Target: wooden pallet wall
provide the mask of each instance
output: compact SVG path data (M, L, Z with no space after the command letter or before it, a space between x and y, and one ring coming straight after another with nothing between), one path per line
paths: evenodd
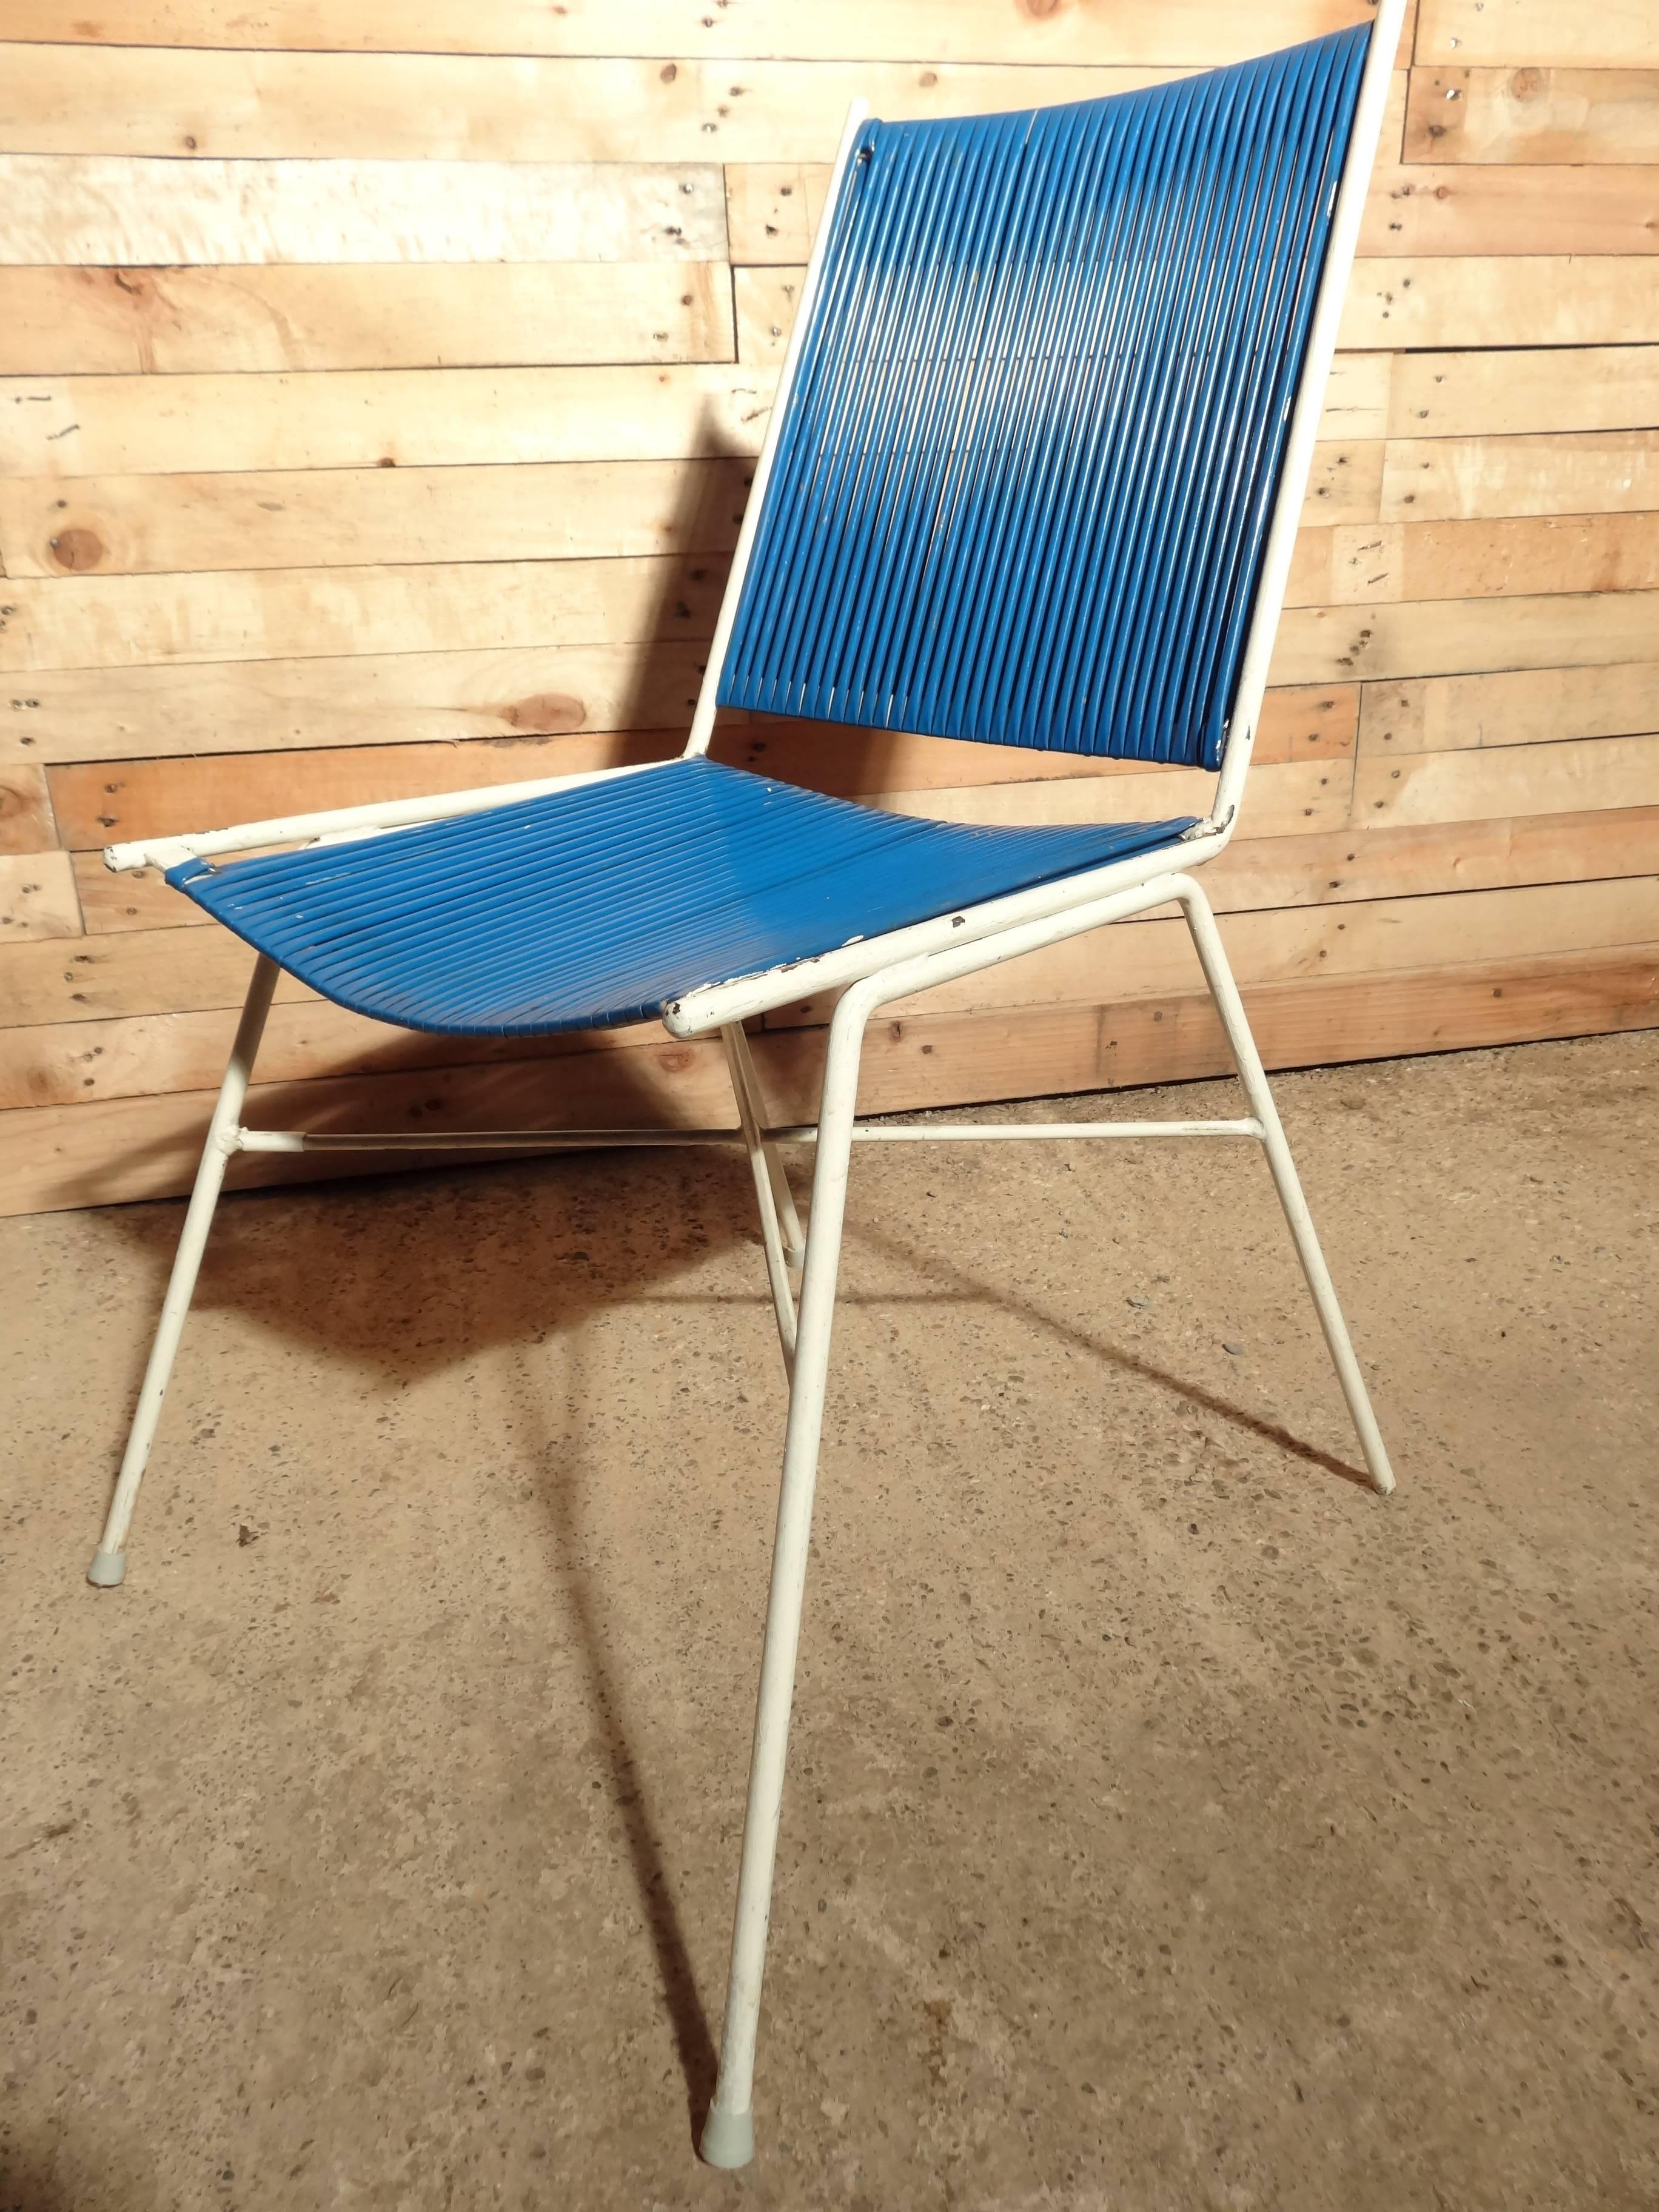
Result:
M856 93L891 117L990 110L1139 85L1364 19L1363 0L0 0L0 1211L82 1205L185 1188L250 965L246 951L159 883L106 874L98 848L112 838L661 755L682 742L844 108ZM1210 877L1270 1063L1321 1061L1654 1024L1659 1006L1659 10L1643 0L1422 0L1405 40L1241 837ZM1036 1093L1213 1072L1222 1052L1177 925L1158 917L974 978L888 1020L872 1038L865 1097L872 1109ZM716 1055L647 1031L531 1047L412 1037L348 1017L289 984L272 1017L254 1105L271 1122L410 1127L731 1115ZM721 757L890 806L977 821L1145 817L1198 808L1187 774L735 720L718 739ZM809 1110L826 1007L808 1000L770 1022L758 1049L784 1111Z

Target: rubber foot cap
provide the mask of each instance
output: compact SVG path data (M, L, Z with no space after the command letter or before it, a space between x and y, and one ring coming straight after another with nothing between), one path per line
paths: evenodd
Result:
M93 1585L102 1588L118 1586L123 1582L126 1570L125 1555L121 1552L111 1552L100 1549L95 1553L88 1572L88 1579Z
M714 2168L728 2170L741 2168L751 2161L755 2152L752 2112L732 2113L712 2109L706 2121L699 2149L703 2160Z

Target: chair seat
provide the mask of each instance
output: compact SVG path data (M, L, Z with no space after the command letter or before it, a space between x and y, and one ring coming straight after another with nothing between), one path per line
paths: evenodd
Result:
M837 800L693 757L663 767L372 838L217 866L197 858L168 871L167 882L330 1000L373 1018L422 1031L527 1036L620 1025L653 1018L687 991L807 960L848 944L1176 841L1191 822L993 829L933 822Z

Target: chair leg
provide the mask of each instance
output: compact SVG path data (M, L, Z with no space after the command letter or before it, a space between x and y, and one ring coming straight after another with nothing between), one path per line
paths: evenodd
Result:
M1251 1110L1261 1125L1268 1164L1375 1489L1386 1495L1395 1488L1395 1478L1268 1084L1209 903L1199 885L1189 882L1181 893L1181 901L1208 987L1217 1006Z
M793 1373L797 1337L797 1317L788 1270L790 1265L769 1156L773 1152L762 1133L757 1085L752 1082L741 1024L732 1024L721 1030L742 1131L749 1156L760 1214L766 1264L787 1376Z
M275 962L262 955L255 968L204 1148L125 1453L100 1542L88 1570L88 1580L97 1587L115 1587L125 1578L127 1535L197 1278L243 1108L250 1075L279 972Z
M789 1182L777 1148L762 1134L760 1143L782 1237L787 1266L800 1268L805 1258L805 1239ZM733 1024L721 1030L733 1076L734 1088L746 1089L756 1124L763 1132L767 1122L763 1098L747 1037L741 1024Z
M845 1204L866 1008L855 990L842 999L831 1027L822 1104L753 1747L719 2077L700 2146L703 2158L716 2167L739 2167L753 2157L752 2087L761 1991Z

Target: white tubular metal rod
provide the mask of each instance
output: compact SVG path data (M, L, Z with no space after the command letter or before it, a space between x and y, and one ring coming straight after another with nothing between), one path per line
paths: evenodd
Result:
M747 1808L718 2083L702 2142L704 2158L721 2167L745 2165L753 2154L752 2089L761 1992L849 1164L862 1035L874 1010L918 991L1172 899L1182 906L1254 1114L1245 1121L1135 1125L1031 1125L1031 1133L1224 1133L1257 1138L1264 1146L1376 1489L1389 1491L1394 1480L1253 1039L1205 897L1190 878L1173 874L975 942L899 961L849 986L831 1021ZM933 1130L874 1133L924 1139ZM777 1129L775 1137L793 1139L807 1133ZM965 1125L963 1136L990 1133Z
M1220 1136L1261 1139L1265 1132L1255 1119L1213 1120L1158 1122L1014 1124L998 1125L948 1124L881 1127L860 1125L852 1133L853 1142L945 1141L949 1142L1052 1140L1082 1139L1177 1138ZM775 1128L767 1133L776 1142L815 1142L817 1132L810 1128Z
M1373 28L1311 322L1246 646L1235 691L1230 732L1224 752L1213 813L1225 837L1236 823L1287 584L1345 301L1404 22L1407 0L1381 0Z
M802 1267L805 1256L805 1240L793 1196L784 1167L775 1151L773 1133L766 1123L764 1100L748 1040L741 1024L729 1025L721 1034L728 1039L727 1050L747 1089L756 1121L760 1128L762 1145L782 1234L786 1256L792 1269Z
M672 763L659 761L537 780L249 823L216 830L115 844L104 848L105 866L117 873L149 866L166 870L191 859L347 836L365 836L485 811L592 783L646 773Z
M1066 916L1104 899L1201 863L1224 848L1225 837L1207 829L1170 845L915 924L872 939L854 939L832 951L780 969L695 990L665 1007L662 1019L672 1036L689 1039L811 996L817 997L915 957L979 943L1030 922Z
M837 1005L830 1026L753 1750L719 2078L701 2147L708 2162L726 2167L746 2164L753 2151L752 2088L763 1975L842 1229L862 1040L869 1018L878 1006L1178 896L1185 879L1170 875L1005 931L993 939L963 944L894 963L850 985Z
M760 2000L840 1254L861 1043L873 995L867 982L847 992L832 1018L822 1101L796 1352L789 1407L718 2081L700 2147L705 2160L719 2167L741 2166L753 2155L752 2087Z
M1082 900L1062 911L1042 913L991 936L972 938L891 963L852 987L845 995L875 1008L988 968L1177 899L1185 877L1165 873L1103 896Z
M233 1148L264 1154L374 1151L430 1153L477 1151L535 1152L676 1148L745 1143L743 1128L665 1129L451 1132L444 1136L398 1133L313 1133L239 1129ZM855 1125L852 1142L1004 1141L1106 1138L1228 1136L1261 1138L1261 1126L1251 1119L1213 1119L1192 1121L892 1126ZM767 1151L781 1144L816 1144L819 1133L815 1125L763 1127L760 1133ZM798 1267L805 1239L791 1200L787 1209L774 1182L789 1264Z
M1277 1110L1207 898L1197 883L1187 880L1181 886L1180 897L1198 956L1220 1017L1250 1106L1262 1126L1264 1146L1272 1176L1376 1491L1386 1495L1395 1488L1395 1477Z
M740 1026L721 1031L740 1120L742 1136L748 1152L761 1218L763 1249L786 1372L793 1376L797 1340L797 1316L768 1153L742 1052L743 1032Z
M659 1148L742 1143L742 1129L663 1129L502 1131L319 1133L242 1129L237 1133L236 1149L263 1153L381 1152L433 1154L471 1152L544 1152Z
M855 98L849 107L804 282L725 590L685 750L687 757L707 753L717 711L719 687L764 501L787 401L816 301L827 243L856 134L871 114L867 101Z
M112 1587L123 1581L129 1529L229 1157L237 1148L238 1122L279 971L276 963L262 954L257 962L204 1148L127 1443L100 1542L88 1572L94 1586Z

